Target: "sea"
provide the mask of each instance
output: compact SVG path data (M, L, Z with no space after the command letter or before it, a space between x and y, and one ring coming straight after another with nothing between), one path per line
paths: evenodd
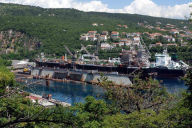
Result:
M34 84L28 85L25 89L25 91L36 94L41 95L47 94L51 94L54 99L72 104L73 105L77 103L81 103L85 102L85 98L88 96L92 96L96 98L97 99L102 99L105 93L105 91L102 87L95 85L81 83L73 82L63 82L51 81L40 80L30 79L26 79L25 82L28 83L32 83ZM185 82L182 80L178 78L156 78L161 84L161 86L164 86L167 90L168 92L173 93L177 93L182 92L182 91L187 89L187 86L185 86Z

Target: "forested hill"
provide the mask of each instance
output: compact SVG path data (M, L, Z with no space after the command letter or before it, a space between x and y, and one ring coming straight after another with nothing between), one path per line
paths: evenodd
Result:
M188 22L184 20L180 20L161 18L131 14L122 14L91 12L84 12L73 9L47 9L38 7L28 6L13 4L6 4L0 3L0 31L6 31L10 29L14 31L23 33L30 37L38 39L41 43L41 48L38 50L44 52L48 54L54 54L58 56L64 55L65 52L64 45L66 45L71 49L79 49L81 43L89 44L92 42L85 42L78 40L81 34L91 30L101 31L105 30L109 31L132 32L137 32L154 31L138 26L138 22L144 22L153 25L157 22L161 22L161 25L172 24L181 27L188 25ZM22 56L26 54L30 56L32 53L25 51L20 50L24 53L17 53L17 57ZM127 25L129 29L121 29L117 28L117 24ZM97 27L92 26L92 23L104 24L102 26L100 25Z

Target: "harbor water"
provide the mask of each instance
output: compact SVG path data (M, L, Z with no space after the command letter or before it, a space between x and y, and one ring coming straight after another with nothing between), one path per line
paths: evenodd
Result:
M36 84L29 85L25 90L31 93L34 93L40 95L47 94L51 94L54 99L69 103L73 105L76 103L83 102L84 102L86 96L93 96L97 99L102 99L102 96L104 96L104 89L101 87L96 85L86 84L71 82L65 82L49 81L41 80L41 82L39 82ZM187 88L185 85L184 81L177 78L157 78L157 81L158 79L161 83L163 87L164 85L170 93L175 93L184 90L188 89ZM30 81L36 81L34 80L30 79L32 80Z
M40 95L47 94L51 94L53 99L54 99L68 103L74 105L75 103L84 102L86 96L92 96L96 98L97 99L101 99L103 95L104 97L104 92L103 88L96 85L85 84L72 82L64 82L50 81L46 81L44 80L37 84L33 84L24 89L26 90L25 91L32 93L34 93ZM50 82L48 84L48 86L46 82Z

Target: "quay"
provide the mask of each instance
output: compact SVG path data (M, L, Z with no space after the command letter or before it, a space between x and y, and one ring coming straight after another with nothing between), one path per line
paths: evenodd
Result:
M36 103L36 102L40 105L44 106L45 107L51 107L57 105L62 105L64 107L70 107L71 105L71 104L64 102L59 101L55 99L53 99L49 96L51 96L49 93L48 97L44 98L46 97L41 96L36 94L30 93L29 96L25 97L28 98L34 103Z

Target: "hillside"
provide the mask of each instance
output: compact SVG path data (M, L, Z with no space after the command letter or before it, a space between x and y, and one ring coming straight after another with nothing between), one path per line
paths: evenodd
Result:
M88 12L84 12L73 9L46 9L38 7L20 5L12 4L6 4L0 3L0 31L6 31L11 30L22 33L29 37L37 39L40 42L42 42L41 46L38 50L47 54L59 56L64 55L66 52L63 45L67 45L71 49L75 50L76 49L80 49L81 45L79 44L84 43L85 45L89 44L93 44L95 42L87 42L79 40L81 34L91 30L95 30L99 32L105 30L111 32L111 31L130 32L147 32L145 31L152 32L156 30L151 30L141 27L136 24L139 22L144 22L154 26L157 22L161 22L161 25L164 26L167 24L172 24L178 27L182 27L189 24L187 23L189 22L182 20L169 19L163 18L159 18L147 16L128 14L116 14L108 13ZM128 26L128 29L121 29L117 28L117 24L124 24ZM15 53L18 55L27 57L30 52L24 52L22 53ZM102 26L94 27L92 23L104 24Z

